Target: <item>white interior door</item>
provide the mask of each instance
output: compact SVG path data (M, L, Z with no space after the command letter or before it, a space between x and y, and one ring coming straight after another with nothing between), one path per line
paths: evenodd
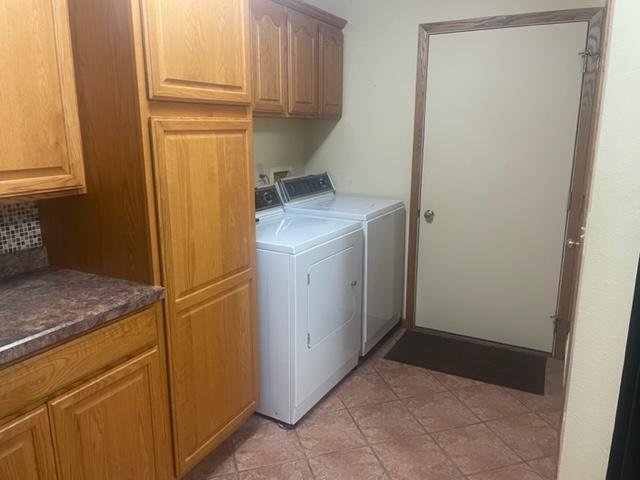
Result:
M415 318L417 326L549 352L553 344L553 315L556 309L564 243L567 204L569 193L582 78L582 62L577 53L585 47L587 22L499 29L431 36L429 44L424 156L421 198L421 216L429 209L435 213L430 223L420 216Z

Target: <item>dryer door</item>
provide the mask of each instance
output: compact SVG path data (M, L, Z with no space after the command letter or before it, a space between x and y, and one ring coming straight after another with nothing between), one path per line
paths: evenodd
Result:
M334 386L355 364L360 348L362 316L363 242L362 232L358 231L320 246L302 255L297 266L300 282L304 285L297 299L297 323L300 335L299 342L296 346L297 355L296 390L296 406L312 404Z
M348 247L309 266L308 271L308 347L313 348L322 342L326 341L328 337L360 314L360 303L359 286L361 282L362 274L358 269L361 265L357 258L356 246L350 244Z

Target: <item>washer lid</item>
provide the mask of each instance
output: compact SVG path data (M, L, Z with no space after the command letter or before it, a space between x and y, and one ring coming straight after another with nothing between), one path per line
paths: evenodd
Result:
M256 242L257 248L291 254L296 254L309 249L333 239L361 229L361 223L336 219L312 217L297 215L281 215L262 219L256 224Z
M310 215L317 215L363 221L370 220L386 213L402 207L404 202L397 200L337 195L332 198L325 198L321 200L302 202L291 204L286 204L285 208L287 212Z

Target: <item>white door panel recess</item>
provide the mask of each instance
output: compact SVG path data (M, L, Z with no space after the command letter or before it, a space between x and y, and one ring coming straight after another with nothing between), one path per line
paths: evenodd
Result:
M431 223L420 217L415 318L417 326L549 352L553 345L553 315L556 310L582 78L582 62L578 52L585 47L587 22L498 29L431 36L429 45L424 156L420 212L434 211Z

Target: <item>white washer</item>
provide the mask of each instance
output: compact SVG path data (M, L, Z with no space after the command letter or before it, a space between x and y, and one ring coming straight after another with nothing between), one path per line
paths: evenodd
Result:
M403 302L405 254L405 208L403 202L396 200L347 196L335 193L335 188L328 173L280 179L279 188L285 202L285 210L290 213L354 220L362 223L365 241L365 249L363 307L363 328L361 354L365 356L397 323L402 315Z
M256 188L256 230L261 403L258 412L290 425L295 424L348 373L357 365L361 341L363 274L363 234L360 222L286 214L275 186Z

